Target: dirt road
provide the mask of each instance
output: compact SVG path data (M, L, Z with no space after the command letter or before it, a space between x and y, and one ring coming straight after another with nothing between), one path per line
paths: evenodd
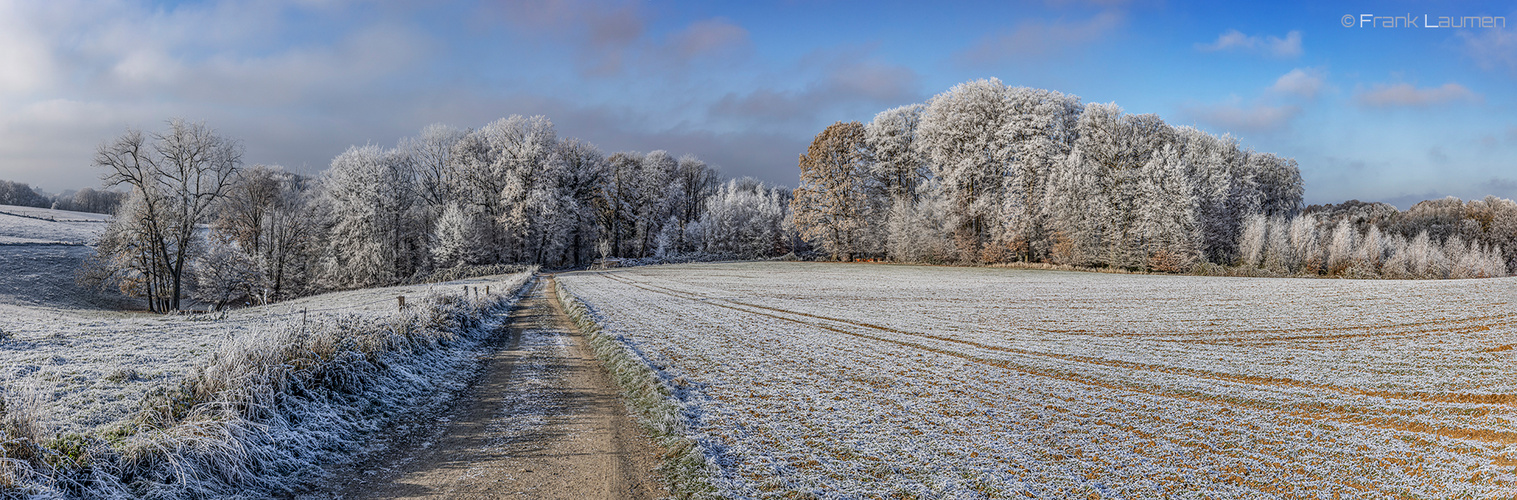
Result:
M563 312L550 278L539 279L532 291L515 308L471 389L440 414L422 415L382 436L386 450L335 475L339 478L328 490L305 498L524 498L623 499L656 498L668 495L652 473L657 464L657 452L651 440L627 414L614 385L595 358L584 337Z

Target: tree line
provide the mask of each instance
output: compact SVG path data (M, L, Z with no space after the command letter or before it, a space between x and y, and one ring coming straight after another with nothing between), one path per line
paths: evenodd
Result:
M99 190L88 187L75 191L67 191L54 195L49 195L34 187L19 182L0 180L0 205L7 205L108 214L113 214L126 197L126 193L117 191Z
M868 123L838 122L821 131L800 159L801 181L791 202L794 225L802 236L832 258L961 263L1037 262L1087 267L1186 273L1324 274L1372 277L1470 277L1507 275L1517 260L1517 216L1511 201L1491 198L1465 205L1457 200L1426 201L1403 214L1339 225L1344 216L1325 214L1322 207L1303 207L1304 184L1295 160L1242 147L1234 137L1211 135L1191 127L1174 127L1152 114L1130 115L1114 104L1082 104L1078 97L1048 90L1009 86L991 78L962 83L926 102L882 111Z
M1336 205L1312 205L1295 218L1252 216L1247 220L1240 242L1239 266L1277 275L1301 274L1341 276L1363 278L1436 279L1508 276L1517 269L1517 202L1492 196L1467 202L1454 198L1423 201L1402 212L1385 203L1365 203L1354 200Z
M1303 181L1295 160L1242 147L1235 138L1169 125L1153 114L1128 114L1114 104L1083 104L1078 97L1048 90L1012 87L992 78L962 83L924 103L885 110L868 123L839 122L823 129L799 158L800 184L794 191L745 178L724 180L714 168L694 156L625 151L606 155L586 141L560 137L547 117L510 116L471 130L433 124L389 147L371 144L349 147L320 176L302 176L272 165L243 166L241 144L202 125L174 119L162 133L131 130L97 150L95 163L106 170L107 185L129 188L80 280L146 299L155 311L180 310L185 293L210 304L265 303L323 291L414 281L447 270L514 264L580 268L599 258L663 260L697 257L762 258L790 253L841 260L871 259L933 263L1029 262L1177 273L1443 278L1508 275L1517 263L1517 204L1503 199L1427 201L1402 212L1381 203L1303 207Z
M511 116L472 130L434 124L388 148L371 144L347 148L317 177L302 176L271 165L242 165L242 145L202 124L173 120L163 132L131 131L99 147L94 163L107 171L106 183L131 190L80 276L84 282L145 299L153 311L181 310L186 294L219 307L236 303L265 303L323 291L394 284L461 267L535 263L551 267L581 267L598 258L656 259L698 253L750 258L789 252L793 242L785 226L790 191L745 178L723 182L714 168L694 156L675 157L665 151L604 153L585 141L560 137L547 117Z

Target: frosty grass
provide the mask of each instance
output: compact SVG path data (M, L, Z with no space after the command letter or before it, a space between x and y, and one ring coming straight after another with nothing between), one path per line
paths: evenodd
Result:
M801 263L731 263L648 267L558 275L563 287L585 303L607 332L646 358L682 399L690 435L722 469L711 481L725 497L759 497L800 493L829 497L926 496L1138 497L1485 497L1517 494L1517 409L1517 369L1512 364L1517 338L1517 279L1421 281L1217 278L995 269Z

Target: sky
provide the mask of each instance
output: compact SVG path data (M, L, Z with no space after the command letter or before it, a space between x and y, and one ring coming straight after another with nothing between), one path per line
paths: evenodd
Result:
M586 139L607 152L665 150L698 155L729 177L749 176L792 187L798 182L797 158L820 130L837 121L865 121L891 107L925 101L961 82L984 78L1078 95L1085 102L1115 102L1130 113L1155 113L1168 122L1236 136L1245 147L1297 159L1306 183L1306 202L1384 201L1404 209L1419 200L1445 197L1517 196L1517 27L1426 28L1443 17L1498 16L1517 23L1517 4L1400 2L1176 2L1172 1L900 2L887 1L667 2L564 0L537 2L346 1L330 0L165 2L0 0L0 179L29 183L50 192L102 185L92 160L96 147L131 128L161 131L172 117L202 122L245 145L244 161L315 175L348 147L370 143L388 146L434 122L472 129L513 114L549 116L561 137Z

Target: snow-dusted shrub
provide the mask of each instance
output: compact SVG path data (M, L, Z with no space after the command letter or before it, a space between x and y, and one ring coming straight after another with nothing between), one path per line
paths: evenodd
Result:
M1353 260L1347 267L1343 269L1339 275L1345 278L1356 279L1372 279L1381 277L1375 270L1372 264L1367 261L1361 260Z

